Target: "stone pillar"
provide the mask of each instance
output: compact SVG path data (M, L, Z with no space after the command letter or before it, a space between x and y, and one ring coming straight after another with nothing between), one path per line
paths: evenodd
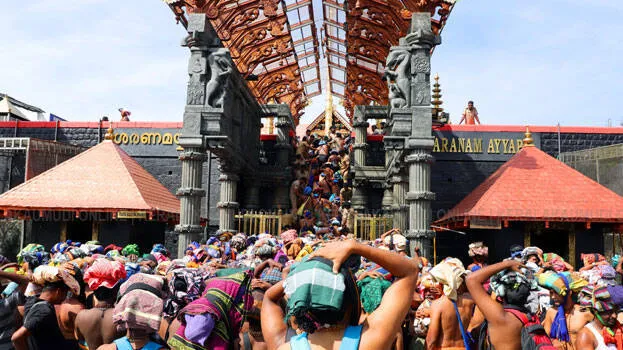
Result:
M391 183L385 183L384 185L383 183L384 192L382 200L382 209L387 212L391 212L393 209L393 199L394 201L393 194L393 187Z
M219 229L221 232L225 231L234 232L236 231L235 224L235 215L240 203L236 202L237 194L237 182L239 181L239 177L233 173L222 172L219 178L220 186L220 200L217 205L219 209Z
M393 176L389 179L392 186L392 197L393 227L398 228L403 232L407 232L408 228L408 219L409 215L408 208L406 201L406 197L408 189L408 177L402 170L401 173Z
M202 189L203 164L207 159L206 146L204 137L201 133L202 108L205 100L205 87L208 76L208 69L207 64L211 41L216 37L215 33L211 32L204 14L190 18L188 29L189 35L184 39L183 46L190 48L190 55L188 68L189 80L187 90L187 100L183 120L183 127L179 140L179 144L183 149L179 156L182 165L181 186L176 193L180 200L180 223L175 228L175 232L179 235L178 244L178 253L183 254L186 248L190 243L201 239L204 228L200 225L201 213L201 201L206 192Z
M391 127L391 135L386 140L386 146L390 142L400 146L404 153L404 160L408 165L408 192L402 196L406 188L403 179L394 179L394 200L405 198L408 205L408 230L405 235L409 238L411 254L419 246L421 254L429 258L433 257L432 242L435 233L430 228L432 218L431 211L431 202L435 196L430 190L431 169L430 165L433 160L431 153L433 145L432 126L430 73L431 69L430 54L432 46L440 44L440 37L432 31L430 13L412 13L412 23L408 34L399 40L399 46L392 47L388 56L386 66L386 76L388 81L390 108L389 119ZM399 223L404 218L400 211L394 214ZM402 208L395 203L397 209Z
M353 195L351 200L352 208L358 212L362 212L366 209L367 205L367 196L365 193L365 188L368 183L364 180L355 178L353 181Z
M275 146L277 153L277 166L284 171L283 176L276 176L273 209L280 209L286 212L290 212L291 205L289 195L289 190L292 178L290 163L290 157L293 152L290 136L290 132L295 128L288 108L282 108L286 105L281 105L277 117L277 121L275 125L277 129L277 142Z
M353 145L354 161L354 165L362 167L366 165L366 151L368 147L367 140L367 129L369 124L366 120L364 111L360 109L360 106L356 106L355 111L353 127L355 131L355 142Z
M430 226L432 218L431 209L431 203L435 198L435 194L430 191L431 183L430 185L431 174L430 165L434 159L430 153L433 146L433 139L430 142L422 143L420 148L411 150L409 155L406 157L406 161L409 165L409 176L408 191L405 197L409 207L409 228L407 238L416 240L411 242L411 246L412 251L418 246L422 255L426 257L433 257L433 246L432 241L435 233L431 230Z
M200 239L204 229L200 224L201 212L201 200L205 195L205 190L202 190L203 164L207 159L207 155L204 148L198 147L184 147L184 151L179 156L182 166L181 186L176 193L180 200L181 207L180 214L180 224L176 226L175 231L179 234L178 247L178 252L184 252L187 246L193 241L201 240ZM180 144L182 144L184 139L180 137Z
M253 210L260 209L260 184L252 179L248 179L245 183L244 209L248 209Z

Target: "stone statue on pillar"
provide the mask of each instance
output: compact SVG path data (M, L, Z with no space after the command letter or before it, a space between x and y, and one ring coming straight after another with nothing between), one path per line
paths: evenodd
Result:
M429 12L412 13L412 23L409 33L399 40L399 45L391 48L387 59L386 76L388 80L390 107L388 119L390 133L385 138L386 154L392 158L386 164L387 177L393 185L393 204L395 220L398 224L407 226L406 235L410 242L411 253L417 247L425 257L432 257L432 240L434 233L430 228L432 218L430 205L435 196L430 190L430 165L433 160L431 153L433 145L432 126L430 73L431 69L430 58L431 49L440 43L440 37L434 33L431 27L431 16Z

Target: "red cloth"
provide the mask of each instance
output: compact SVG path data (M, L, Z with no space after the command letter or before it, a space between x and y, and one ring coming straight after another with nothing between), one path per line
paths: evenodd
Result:
M84 278L91 290L95 290L102 286L107 288L111 288L115 286L119 280L124 279L127 275L124 267L119 261L112 261L105 259L99 259L95 261L93 265L86 270Z
M104 250L106 252L110 251L111 250L116 250L120 252L121 252L123 248L119 246L113 245L115 244L111 244L107 246L106 246Z

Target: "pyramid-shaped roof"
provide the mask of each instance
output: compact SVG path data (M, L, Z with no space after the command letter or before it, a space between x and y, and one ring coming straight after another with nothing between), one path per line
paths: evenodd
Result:
M352 126L348 119L343 116L337 111L334 109L332 109L332 125L341 124L343 125L343 129L347 130L352 132ZM322 123L324 124L327 111L325 110L318 115L306 128L308 130L314 130L318 125Z
M179 214L180 202L173 194L117 145L109 139L91 148L8 191L0 196L0 209L6 210L77 211L102 212L127 211L156 211Z
M531 145L525 147L490 176L443 217L436 224L448 224L452 222L474 219L490 219L514 221L562 221L585 222L623 222L623 198L619 195L535 147Z

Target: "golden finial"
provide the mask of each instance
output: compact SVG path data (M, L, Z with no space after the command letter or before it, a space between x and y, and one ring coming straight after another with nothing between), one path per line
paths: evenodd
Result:
M113 137L113 132L112 123L109 123L109 128L108 128L104 138L106 140L112 141L114 136Z
M443 103L441 99L442 96L439 81L439 75L436 73L434 77L435 82L433 85L433 90L432 88L433 93L432 98L433 98L432 105L434 106L432 110L432 115L433 119L439 119L442 115L442 111L443 113L444 109L440 107Z
M523 140L523 147L534 147L533 138L528 126L526 126L525 137Z

